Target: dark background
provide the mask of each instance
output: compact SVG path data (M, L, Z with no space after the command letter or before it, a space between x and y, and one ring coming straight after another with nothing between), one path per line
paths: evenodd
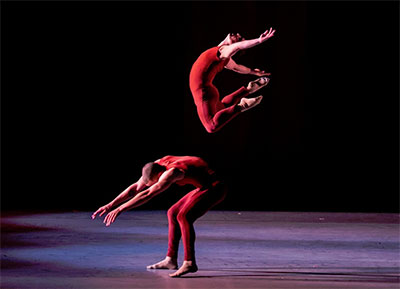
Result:
M398 2L261 2L2 2L1 20L2 96L1 102L2 162L1 210L94 210L108 202L139 177L143 164L168 154L201 156L224 177L230 188L229 198L217 208L232 210L398 212L399 202L398 159L399 33ZM206 133L198 118L188 84L188 78L191 66L201 52L220 43L229 32L238 32L248 39L257 37L270 26L276 29L275 36L263 44L234 57L237 62L252 68L264 69L272 73L269 85L258 92L265 97L259 106L239 116L214 135ZM214 80L223 96L256 78L225 70ZM191 188L174 186L140 209L165 209Z

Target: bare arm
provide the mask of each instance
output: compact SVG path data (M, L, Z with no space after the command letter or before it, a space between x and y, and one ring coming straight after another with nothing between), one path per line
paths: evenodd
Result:
M142 180L142 178L141 177L138 181L130 186L117 196L116 198L106 205L101 207L95 212L91 215L93 220L99 212L99 216L101 216L109 211L114 207L127 200L132 198L133 197L139 192L146 188L146 186Z
M270 28L270 30L268 30L261 34L259 38L250 40L246 40L237 42L230 45L225 45L220 47L219 50L221 54L219 58L223 59L231 57L240 50L248 49L264 42L273 36L275 31Z
M143 191L138 193L131 199L114 210L107 214L103 222L108 226L115 221L116 217L122 212L142 205L146 203L151 199L162 192L166 190L170 185L174 183L178 180L184 178L184 173L177 169L171 168L173 169L168 170L161 175L157 183L156 183L147 189Z
M171 185L176 181L177 173L181 171L174 169L170 169L162 174L158 182L153 185L145 190L139 193L133 198L119 207L120 211L125 211L135 207L137 207L146 203L152 198L164 191Z
M130 186L120 194L112 201L108 204L112 207L116 206L129 199L130 199L146 188L146 186L142 180L142 178L141 177L138 181Z
M231 57L225 67L225 68L229 69L238 73L245 74L250 74L260 76L267 76L271 74L269 73L267 73L258 69L251 69L243 65L237 64Z

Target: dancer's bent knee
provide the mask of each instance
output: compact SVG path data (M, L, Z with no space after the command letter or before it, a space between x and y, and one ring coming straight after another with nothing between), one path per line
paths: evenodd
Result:
M185 225L193 223L188 216L188 213L186 212L179 212L177 216L177 220L180 225Z
M173 220L176 219L179 211L176 209L172 207L167 211L167 216L169 220Z

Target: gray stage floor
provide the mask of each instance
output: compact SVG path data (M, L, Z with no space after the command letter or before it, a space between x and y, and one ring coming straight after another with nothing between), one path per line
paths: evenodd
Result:
M167 220L165 211L130 211L121 215L111 227L105 227L100 219L90 220L91 212L24 214L2 214L1 288L176 288L348 288L399 288L400 251L399 246L399 214L313 213L211 211L196 222L197 240L196 244L199 271L174 280L167 275L173 271L158 270L146 270L146 266L164 258L167 247Z

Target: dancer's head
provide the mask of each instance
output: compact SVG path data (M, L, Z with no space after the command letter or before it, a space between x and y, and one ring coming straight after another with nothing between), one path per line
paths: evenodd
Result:
M166 170L165 167L153 162L148 162L150 163L145 164L142 169L142 179L147 186L150 186L157 182L161 174Z
M229 33L226 37L219 45L219 46L226 45L231 45L233 43L239 42L245 40L239 33Z

